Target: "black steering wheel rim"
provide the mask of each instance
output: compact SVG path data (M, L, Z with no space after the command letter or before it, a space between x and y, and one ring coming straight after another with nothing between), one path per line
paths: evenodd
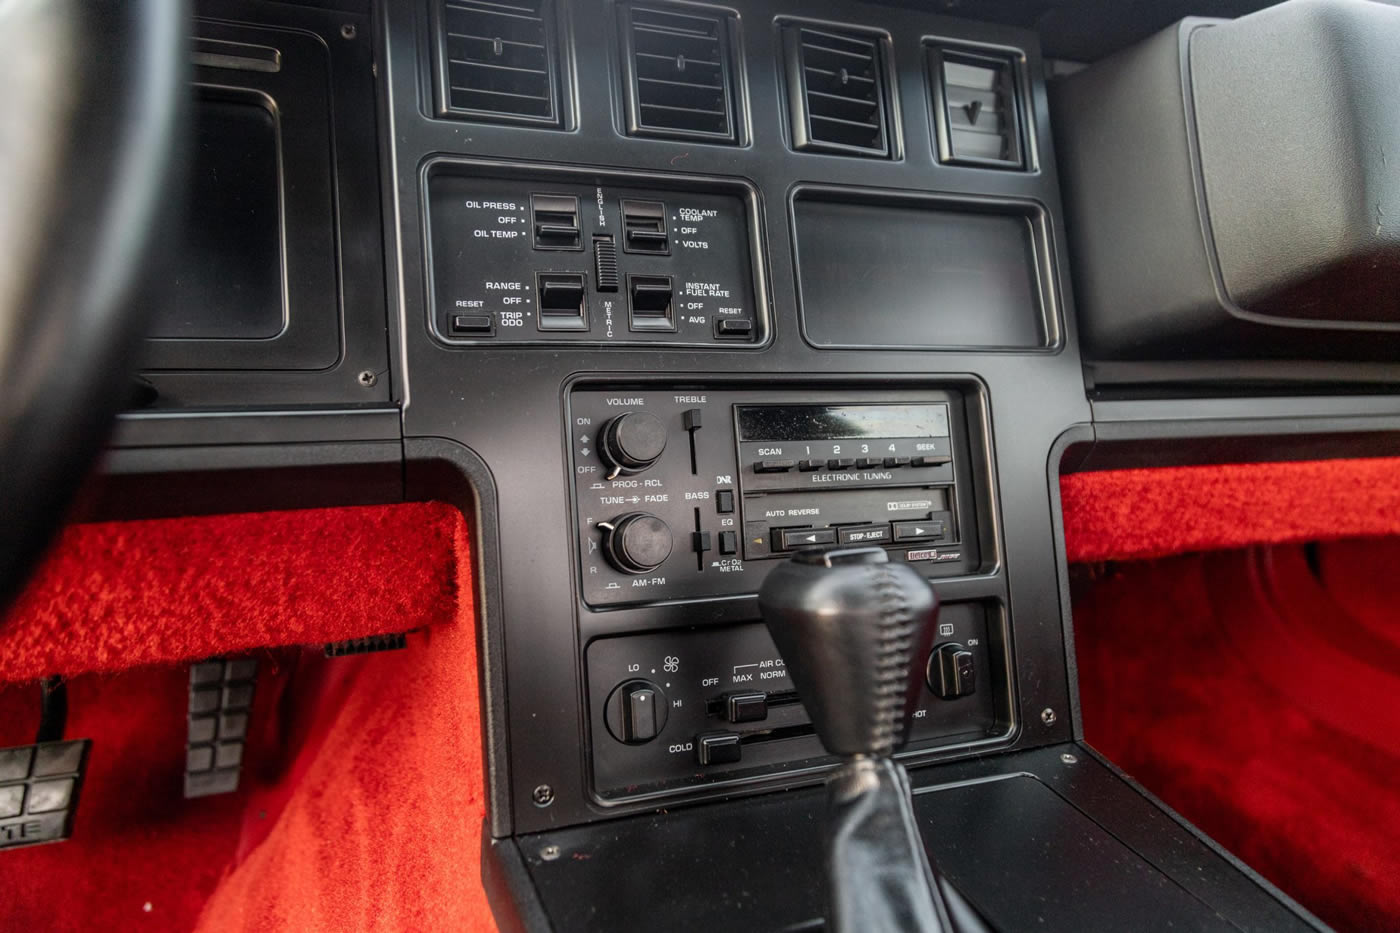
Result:
M144 303L139 298L166 211L179 202L182 130L188 99L187 5L177 0L19 0L0 6L0 69L8 75L6 109L13 117L0 133L0 191L18 193L0 200L0 309L0 508L0 608L8 604L65 513L73 493L88 472L130 387L132 357L141 333Z

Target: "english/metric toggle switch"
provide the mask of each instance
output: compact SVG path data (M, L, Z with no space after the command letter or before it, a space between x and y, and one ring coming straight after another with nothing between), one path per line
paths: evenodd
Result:
M582 250L579 218L579 199L575 196L540 194L531 194L531 206L535 249L546 250Z
M586 298L586 282L584 273L548 272L537 274L537 307L536 320L539 331L579 331L588 329Z
M671 276L631 275L627 279L630 310L630 328L635 331L661 331L674 332L676 328L673 301L673 289Z
M625 252L661 255L670 255L670 249L664 203L659 201L622 199L621 210L623 233L623 247Z
M598 234L593 236L593 243L596 287L599 292L615 292L619 290L620 283L616 244L612 234Z

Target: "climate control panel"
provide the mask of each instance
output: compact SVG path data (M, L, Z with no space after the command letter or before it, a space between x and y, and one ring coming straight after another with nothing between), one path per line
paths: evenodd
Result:
M751 624L596 638L586 651L591 713L594 788L601 799L617 799L815 765L825 760L824 751L764 624ZM914 715L908 748L912 752L952 746L975 746L1004 738L1010 727L1006 698L1005 630L999 609L979 603L955 603L941 608L935 647L927 658L918 659L926 680Z
M633 388L578 389L570 394L567 418L582 591L586 603L596 608L755 593L772 562L802 548L838 545L878 545L932 577L967 574L987 563L979 520L977 466L971 455L967 403L958 389L817 392L791 389L699 388L644 385Z
M602 345L653 344L742 347L766 342L768 326L756 240L756 200L751 188L740 182L659 178L653 184L608 173L487 168L455 160L437 160L426 171L433 334L447 344L480 345L587 342Z

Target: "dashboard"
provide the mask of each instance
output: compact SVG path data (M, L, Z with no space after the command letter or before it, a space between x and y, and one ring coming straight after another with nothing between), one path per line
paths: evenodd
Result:
M1007 770L1078 737L1056 480L1064 458L1186 463L1245 421L1274 418L1243 447L1263 459L1293 436L1340 439L1346 418L1379 425L1400 416L1365 390L1395 373L1345 352L1292 369L1286 354L1233 353L1228 364L1257 388L1239 393L1210 380L1223 364L1139 359L1080 337L1080 227L1097 163L1063 140L1083 130L1048 85L1111 50L1073 30L1056 40L1074 62L1041 51L1065 12L1024 5L901 4L612 0L430 0L376 5L210 0L198 4L193 69L199 149L183 279L144 345L145 406L122 416L108 462L101 508L118 516L440 498L457 503L474 521L492 836L501 840L607 824L621 817L811 785L830 767L758 614L756 591L777 561L804 547L872 543L933 581L945 607L904 763ZM1146 800L1057 790L1101 823L1135 819ZM1345 376L1346 396L1301 384L1302 374ZM1112 290L1094 278L1094 302Z

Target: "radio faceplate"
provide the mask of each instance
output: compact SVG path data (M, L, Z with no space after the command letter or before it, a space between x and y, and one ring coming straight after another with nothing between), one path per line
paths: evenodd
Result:
M652 385L626 389L578 389L569 396L568 422L583 600L595 608L755 594L770 562L800 548L842 544L878 544L933 578L974 573L995 563L995 555L984 552L977 485L967 397L957 388L820 392L793 389L662 387Z

